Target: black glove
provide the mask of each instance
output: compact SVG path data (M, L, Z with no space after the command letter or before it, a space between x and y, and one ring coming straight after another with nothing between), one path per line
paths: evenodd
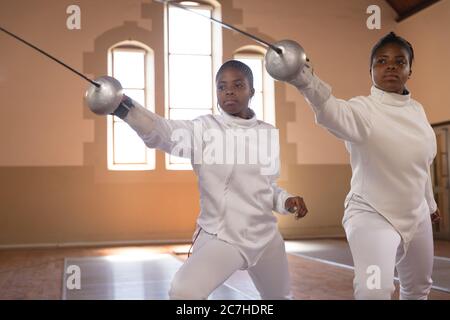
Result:
M112 114L111 112L111 114L116 116L123 120L127 115L130 109L134 107L133 100L129 97L125 95L123 95L123 98L120 104Z

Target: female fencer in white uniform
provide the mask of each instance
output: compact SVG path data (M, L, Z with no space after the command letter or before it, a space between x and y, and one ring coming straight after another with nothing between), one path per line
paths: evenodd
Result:
M237 270L246 269L263 299L291 299L290 284L287 259L283 240L277 228L277 220L271 210L288 215L294 208L297 219L306 215L307 209L302 198L292 196L277 186L276 181L279 174L279 158L278 131L271 125L256 119L255 113L249 108L249 102L254 94L252 73L250 68L242 62L231 60L222 65L216 76L217 96L221 114L201 116L191 121L168 120L151 112L125 96L128 105L133 104L129 111L120 107L113 113L120 117L134 129L148 147L160 149L168 153L190 158L195 173L198 177L201 211L197 220L197 228L193 237L194 241L192 254L177 272L172 282L169 296L173 299L205 299ZM271 147L270 160L265 163L234 160L252 152ZM226 145L225 137L234 135L239 138L262 137L275 133L271 138L255 140L247 139L244 147ZM223 152L228 161L221 163L208 160L205 155L217 156L217 152ZM203 161L197 161L204 155Z
M376 43L370 56L370 72L373 84L370 96L359 96L346 101L335 98L331 92L331 87L314 75L308 64L293 78L284 80L297 87L315 112L316 122L344 142L349 153L352 170L351 189L346 198L343 224L354 261L354 295L356 299L390 299L395 288L393 284L395 267L400 281L400 299L427 299L432 283L433 250L432 223L439 220L439 212L433 194L429 169L436 154L436 139L421 104L413 99L405 85L410 76L414 53L410 43L391 32Z

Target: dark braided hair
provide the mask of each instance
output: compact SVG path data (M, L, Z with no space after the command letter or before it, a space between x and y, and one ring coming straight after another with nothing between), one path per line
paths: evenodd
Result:
M249 83L251 90L253 87L253 74L249 66L237 60L229 60L222 65L218 71L216 75L216 81L217 83L218 79L223 72L228 69L234 69L242 72L247 79Z
M376 53L379 49L387 44L392 43L398 44L406 50L408 54L410 67L412 66L412 63L414 59L414 51L412 46L408 41L401 37L396 35L394 32L391 32L385 36L378 41L374 46L372 49L371 53L370 62L370 69L372 69L373 61L374 58Z

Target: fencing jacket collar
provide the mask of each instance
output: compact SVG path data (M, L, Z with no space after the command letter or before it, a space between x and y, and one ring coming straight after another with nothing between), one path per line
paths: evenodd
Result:
M245 119L231 115L222 110L221 111L222 116L225 124L231 127L249 128L253 127L258 124L257 123L257 119L255 114L253 110L249 109L251 113L252 117L249 119Z
M375 99L377 101L384 104L392 106L402 107L407 105L410 103L411 95L410 93L403 95L384 91L374 86L372 86L371 91L371 97Z

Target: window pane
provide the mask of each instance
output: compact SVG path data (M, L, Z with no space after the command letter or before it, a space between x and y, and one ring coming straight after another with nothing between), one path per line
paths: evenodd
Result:
M262 76L263 68L263 64L262 57L260 58L240 58L236 59L248 65L251 69L253 74L254 80L254 87L256 91L262 91L263 89L263 80Z
M170 119L177 120L191 120L205 114L212 114L212 110L210 109L170 109Z
M115 122L114 125L114 163L146 163L146 146L136 133L124 122Z
M146 107L145 102L145 94L144 90L129 89L125 89L124 88L123 93L131 98L143 106Z
M123 88L144 88L145 84L145 75L144 71L145 65L145 52L141 51L133 50L135 51L120 49L115 49L113 52L114 57L113 60L113 76L121 82Z
M170 160L169 160L171 164L191 164L190 159L186 158L177 157L177 156L170 155Z
M211 22L206 19L186 11L179 8L169 7L169 53L199 54L210 55L211 53ZM190 9L203 15L211 17L211 11L207 9L193 8L191 7Z
M250 108L255 112L257 119L262 120L264 120L263 103L263 97L261 92L256 92L250 103Z
M169 90L170 108L212 108L212 77L211 56L189 56L169 55Z

